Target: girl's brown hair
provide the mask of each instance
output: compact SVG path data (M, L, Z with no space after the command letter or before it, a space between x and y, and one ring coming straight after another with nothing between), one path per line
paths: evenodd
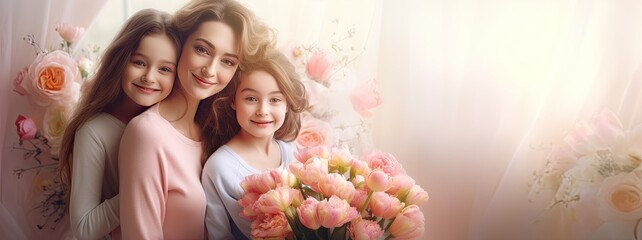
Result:
M131 55L135 52L140 42L146 35L163 34L170 38L177 48L179 53L182 46L177 32L172 25L171 16L167 13L153 9L145 9L139 11L128 20L105 51L99 63L98 69L91 81L86 82L87 86L77 107L74 116L64 132L60 152L60 177L64 184L71 190L71 176L73 164L73 151L76 131L93 116L110 108L114 108L121 98L126 97L121 87L121 83L126 67L130 60ZM66 200L69 201L70 191L66 191Z
M225 144L240 131L240 126L236 118L236 112L231 107L235 100L237 88L245 75L255 71L264 71L274 77L280 90L283 94L286 100L288 109L283 125L273 134L275 139L286 141L292 141L297 137L301 126L301 114L308 106L305 87L301 81L299 75L292 64L285 55L275 49L271 49L261 58L256 58L246 62L245 68L238 73L221 93L221 96L213 103L218 116L217 123L220 127L219 131L210 139L217 148Z

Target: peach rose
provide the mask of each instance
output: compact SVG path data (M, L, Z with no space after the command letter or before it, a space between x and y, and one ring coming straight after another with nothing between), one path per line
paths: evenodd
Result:
M322 145L329 146L333 146L333 129L328 123L318 119L311 117L307 116L302 119L302 125L298 135L295 141L298 149L320 146Z
M394 176L405 172L401 165L392 154L387 153L379 151L374 151L366 156L365 155L365 160L368 164L371 170L379 169L383 170L387 175Z
M33 96L36 103L41 106L49 106L52 102L67 105L77 102L79 98L82 79L78 68L75 61L64 51L57 50L47 54L39 55L30 66L28 72L31 81L26 88Z
M600 188L597 195L599 204L598 212L601 218L606 221L611 220L633 220L642 218L642 180L633 172L609 177L605 179Z

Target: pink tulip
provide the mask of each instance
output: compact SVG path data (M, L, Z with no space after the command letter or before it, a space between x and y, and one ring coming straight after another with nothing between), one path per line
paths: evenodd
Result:
M365 156L365 160L368 164L368 165L372 170L376 169L380 169L384 171L387 175L394 176L403 173L405 173L405 171L401 165L392 154L379 151L375 151Z
M319 193L326 197L330 197L334 195L349 202L351 201L356 191L352 183L347 181L344 176L337 173L330 173L319 181L318 184Z
M383 232L380 226L375 221L365 220L361 218L358 218L352 221L348 229L349 234L351 239L356 240L364 240L377 239L383 235Z
M76 42L81 38L84 33L85 29L81 27L72 24L62 23L61 23L56 25L56 30L59 34L65 41L70 43L75 42Z
M415 239L419 237L424 234L425 228L425 221L424 216L417 205L410 205L402 210L395 218L391 225L389 229L390 234L396 239Z
M326 146L320 145L321 146L308 147L300 149L294 154L296 159L301 163L305 163L310 159L314 157L322 158L327 160L330 156L330 152Z
M392 195L402 196L406 194L407 192L411 188L415 185L415 180L413 179L409 176L405 174L399 174L397 175L392 177L392 183L390 188L386 192Z
M356 189L365 189L365 177L362 175L355 175L351 182L355 188Z
M366 117L371 117L370 109L378 106L382 104L383 102L378 91L378 86L374 81L370 80L371 81L367 81L353 90L350 97L353 107L361 116Z
M282 172L284 170L275 169L271 169L258 174L250 175L245 177L241 183L241 187L243 188L244 192L255 192L261 194L266 192L279 186L286 186L291 184L291 180L288 175Z
M258 238L285 238L288 234L292 232L286 217L283 212L277 212L275 213L259 214L257 218L252 222L251 227L251 235L253 239Z
M13 91L17 93L21 96L25 96L30 94L22 87L22 83L27 77L27 81L32 81L28 79L28 68L26 67L19 72L17 76L14 80L13 85Z
M241 199L238 200L239 205L244 208L251 205L259 199L260 195L259 193L253 192L244 192L244 193Z
M301 193L295 189L284 187L276 187L278 188L269 191L261 195L255 204L257 209L262 213L266 213L285 212L287 208L291 205L294 199L298 197Z
M358 211L362 211L364 209L360 209L364 206L365 202L367 199L368 194L366 190L365 190L360 189L356 190L353 198L351 202L350 203L351 206L356 207Z
M351 221L360 216L355 207L351 207L347 201L336 196L333 196L328 199L319 202L317 211L319 219L321 225L327 228L339 227L346 223Z
M343 167L347 167L351 166L351 162L353 161L353 157L348 148L344 146L340 148L333 148L331 153L331 157L329 161L329 166L332 167L338 168Z
M408 205L418 205L428 201L429 197L427 192L420 186L418 185L414 185L409 191L406 197L404 202Z
M315 157L310 159L304 164L298 162L294 162L290 163L288 167L292 173L300 179L303 184L308 185L311 189L318 193L318 182L328 174L328 161L325 159Z
M19 137L20 140L30 140L35 138L37 134L37 128L35 122L30 118L28 118L22 115L18 115L17 120L16 118L15 124L17 128L17 133Z
M321 224L319 220L317 212L319 201L313 197L309 197L304 201L302 202L301 206L297 208L297 212L300 220L303 225L310 229L316 230L316 229L320 228Z
M315 52L310 58L306 66L306 73L309 78L316 81L320 83L325 82L330 76L332 72L333 64L333 59L327 54L320 52Z
M367 176L371 171L370 167L369 167L367 161L355 160L351 162L351 170L352 174L358 175L362 175Z
M371 197L370 202L369 200L368 206L372 212L375 216L384 218L385 219L390 219L394 217L404 208L404 204L397 198L386 193L382 192L374 192Z
M366 179L366 184L369 189L374 192L380 192L388 190L390 187L392 182L392 178L382 171L377 169L371 172Z

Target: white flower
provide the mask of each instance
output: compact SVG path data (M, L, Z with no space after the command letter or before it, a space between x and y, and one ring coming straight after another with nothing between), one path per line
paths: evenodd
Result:
M605 179L597 195L599 203L598 213L601 218L606 221L636 220L637 219L642 218L642 179L639 171L631 172L609 177Z

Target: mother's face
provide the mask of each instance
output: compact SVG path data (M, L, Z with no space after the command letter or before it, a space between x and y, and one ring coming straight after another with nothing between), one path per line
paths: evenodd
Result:
M208 21L202 23L186 40L183 46L182 53L178 64L177 71L178 79L182 88L187 96L201 100L211 96L221 91L230 81L239 65L239 57L238 59L239 46L233 30L230 26L218 21Z

